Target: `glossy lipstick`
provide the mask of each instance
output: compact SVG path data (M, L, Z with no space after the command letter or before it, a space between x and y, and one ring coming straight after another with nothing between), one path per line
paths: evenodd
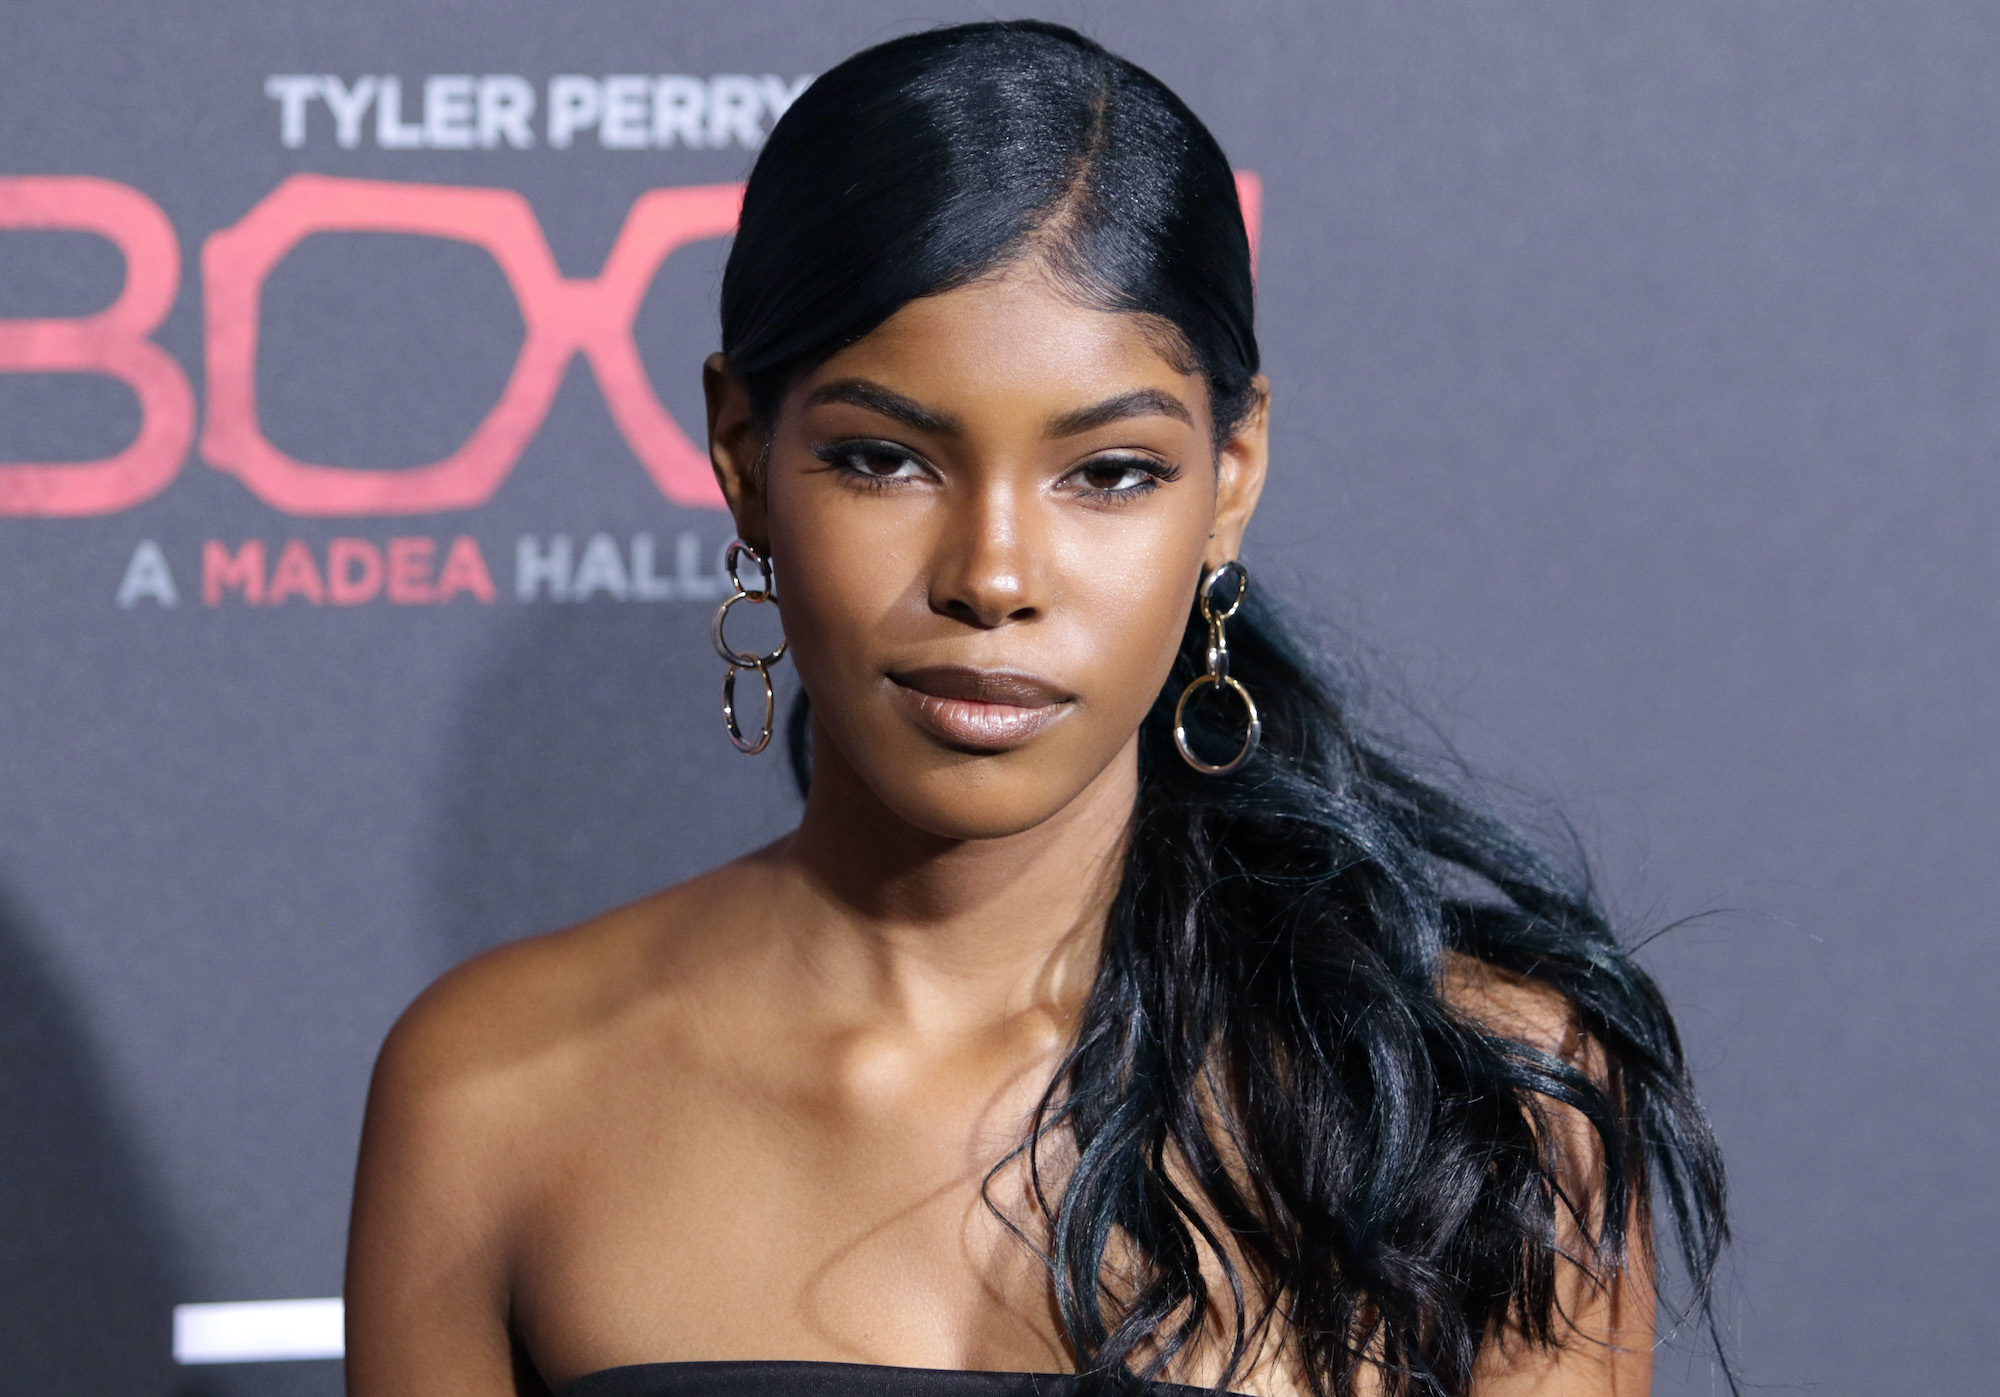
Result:
M1026 672L1003 669L983 670L965 666L941 665L894 671L889 676L898 700L921 727L947 745L963 750L989 752L1013 748L1044 730L1072 709L1074 695L1049 682Z

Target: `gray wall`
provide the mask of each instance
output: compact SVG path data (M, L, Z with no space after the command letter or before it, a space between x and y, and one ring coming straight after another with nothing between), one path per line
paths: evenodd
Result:
M1274 474L1249 561L1428 709L1469 756L1570 812L1635 932L1715 908L1646 951L1677 1007L1733 1169L1738 1235L1722 1308L1749 1380L1835 1392L1980 1390L2000 1309L1994 1194L1996 759L2000 258L2000 18L1976 4L1271 3L1051 5L1175 85L1265 188L1262 336L1279 397ZM427 979L478 947L569 921L695 871L783 828L794 810L777 759L740 759L723 742L703 601L515 601L516 537L727 538L723 515L670 506L640 469L579 360L512 476L481 508L409 518L291 517L194 454L161 494L95 518L0 518L0 1385L22 1393L332 1393L332 1363L175 1370L166 1343L172 1303L337 1294L353 1147L372 1050ZM139 188L172 218L185 265L160 341L204 388L200 245L297 171L521 190L568 275L592 275L641 191L741 178L747 149L410 151L337 148L322 105L300 149L282 145L270 73L402 74L408 108L425 74L814 73L863 43L977 8L879 3L287 5L106 0L86 8L12 6L0 28L0 174L95 174ZM484 254L432 240L344 234L299 248L266 286L259 382L268 436L302 458L353 466L408 466L449 451L496 397L522 323ZM500 588L493 605L204 606L202 541L475 536ZM0 460L83 459L120 448L139 424L131 394L101 379L0 373ZM669 260L639 321L639 341L669 409L694 426L721 247L708 242ZM90 237L0 232L0 316L83 314L115 294L118 258ZM114 601L138 542L158 542L181 605ZM1662 1360L1661 1390L1709 1393L1714 1375L1684 1348Z

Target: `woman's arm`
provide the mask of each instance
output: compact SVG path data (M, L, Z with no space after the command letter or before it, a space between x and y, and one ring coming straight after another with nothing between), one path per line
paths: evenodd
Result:
M349 1241L346 1285L347 1389L351 1397L528 1397L541 1389L531 1363L517 1362L509 1336L508 1199L519 1195L523 1124L519 1091L510 1089L512 1074L493 1057L503 996L496 996L493 968L476 963L446 977L416 1002L389 1036L374 1072L363 1133Z
M1643 1397L1650 1391L1656 1300L1650 1229L1644 1207L1635 1206L1628 1220L1624 1267L1608 1277L1595 1276L1581 1260L1559 1260L1556 1278L1558 1305L1555 1348L1536 1345L1512 1328L1489 1343L1480 1360L1473 1387L1474 1397ZM1456 958L1446 993L1456 1005L1494 1031L1560 1057L1601 1082L1607 1068L1601 1052L1579 1032L1569 1004L1553 990L1462 957ZM1602 1148L1596 1133L1580 1113L1557 1102L1544 1102L1544 1120L1561 1159L1561 1188L1572 1206L1561 1207L1558 1226L1560 1250L1567 1257L1588 1259L1594 1250L1584 1228L1597 1232L1603 1221Z
M1558 1348L1536 1348L1511 1331L1482 1355L1473 1386L1474 1397L1645 1397L1650 1390L1655 1323L1655 1294L1652 1278L1653 1258L1642 1218L1632 1220L1626 1267L1606 1282L1598 1283L1572 1262L1558 1263L1558 1291L1567 1321L1558 1320Z

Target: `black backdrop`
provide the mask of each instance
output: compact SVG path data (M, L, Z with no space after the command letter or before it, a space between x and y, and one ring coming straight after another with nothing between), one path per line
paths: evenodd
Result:
M778 759L740 759L722 740L704 594L725 516L664 494L641 459L678 460L657 422L622 431L587 360L571 359L541 423L488 495L389 512L312 483L294 497L241 463L246 382L265 438L300 462L395 473L452 455L499 397L528 324L496 263L472 244L379 230L318 233L278 262L263 285L254 373L214 367L244 326L242 249L202 250L296 174L519 191L566 277L593 278L646 190L736 182L782 93L866 41L987 11L949 3L528 4L105 0L0 13L0 461L85 462L161 433L123 476L0 474L0 1387L24 1393L332 1393L329 1362L176 1368L167 1337L174 1304L337 1295L353 1143L374 1046L424 982L476 948L569 921L688 874L782 830L795 809ZM1635 932L1713 908L1645 953L1676 1002L1734 1171L1739 1230L1723 1312L1750 1381L1836 1392L1981 1390L2000 1307L1995 1218L1995 750L2000 256L2000 17L1983 4L1104 3L1046 5L1162 74L1263 181L1262 334L1278 397L1274 475L1248 561L1431 713L1474 760L1569 810ZM693 428L723 243L707 239L668 256L635 314L633 340L668 413ZM93 314L119 294L120 254L74 225L106 198L78 175L126 185L165 214L180 270L141 245L185 392L128 323L78 335L17 324ZM519 598L521 549L547 559L567 537L576 599ZM1682 1346L1662 1358L1661 1391L1711 1392L1714 1374ZM551 80L567 74L562 111L599 119L550 146ZM242 578L272 586L294 539L283 603L251 605ZM143 244L148 214L113 191L110 218ZM344 147L326 95L354 104L377 78ZM519 149L507 113L525 87L537 104ZM125 376L50 373L65 352ZM385 76L399 78L399 120L379 125Z

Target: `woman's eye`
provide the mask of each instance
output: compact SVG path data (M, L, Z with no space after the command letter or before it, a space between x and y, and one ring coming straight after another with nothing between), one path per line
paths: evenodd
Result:
M1074 478L1090 493L1105 495L1134 495L1155 488L1166 475L1158 465L1129 458L1102 458L1084 464L1073 473Z
M842 473L872 481L921 478L926 474L922 464L909 452L886 443L852 442L837 444L820 449L815 454Z

